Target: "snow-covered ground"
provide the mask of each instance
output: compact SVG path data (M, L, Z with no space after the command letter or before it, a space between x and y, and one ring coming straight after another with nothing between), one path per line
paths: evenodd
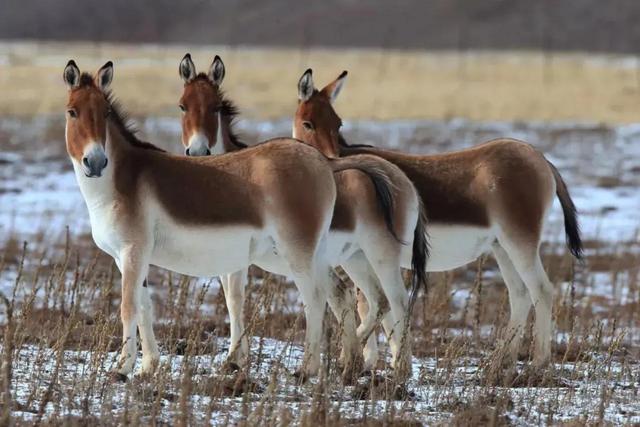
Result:
M253 338L251 348L253 354L260 352L264 355L250 370L253 391L234 398L232 392L206 389L212 377L221 383L234 377L220 374L229 341L214 338L214 354L209 356L185 356L162 354L160 368L166 377L159 383L135 379L125 384L110 382L106 374L116 365L117 353L96 354L88 351L65 351L61 356L55 350L34 346L24 346L17 354L14 364L13 393L20 409L13 413L16 418L34 421L42 407L45 419L52 415L74 417L93 416L105 421L122 419L126 410L131 418L138 412L144 425L148 422L154 405L158 405L156 422L177 423L184 409L182 405L188 405L190 422L196 424L227 425L246 420L251 424L260 424L267 420L280 421L288 409L293 419L297 421L317 403L318 397L315 393L320 378L300 387L291 373L301 361L302 353L300 346L267 338ZM484 385L477 358L461 357L450 363L443 363L434 358L413 359L413 376L408 383L410 397L396 401L368 400L370 377L361 378L356 386L327 384L322 397L329 412L338 411L343 421L363 418L382 419L394 410L396 419L405 419L429 424L445 420L470 402L485 406L498 406L500 400L506 401L502 415L518 425L535 425L543 423L581 420L594 422L599 420L615 424L640 422L640 402L637 398L639 365L626 366L595 353L589 361L557 364L549 372L548 385L528 387L522 365L518 369L526 383L514 388L488 387ZM58 385L45 405L41 404L54 374L58 375ZM191 392L186 402L181 401L185 375L189 375ZM376 380L390 387L391 379L377 376ZM59 372L55 373L57 356L62 357Z

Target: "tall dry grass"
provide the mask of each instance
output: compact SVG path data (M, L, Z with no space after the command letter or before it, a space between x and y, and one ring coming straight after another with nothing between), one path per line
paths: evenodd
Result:
M632 243L596 249L592 243L586 264L575 266L559 246L544 247L545 261L552 281L558 284L555 303L556 337L553 366L544 371L531 370L526 362L530 353L529 340L522 346L522 359L515 376L506 378L501 364L503 349L495 345L508 317L507 295L491 258L484 258L469 267L442 274L431 274L429 294L420 296L413 318L413 376L406 388L398 389L388 368L388 351L375 372L361 378L355 386L342 386L338 361L340 327L331 316L326 316L323 368L319 377L303 385L291 374L301 361L304 319L294 286L282 278L253 269L245 307L248 337L252 338L249 364L236 371L225 365L228 329L223 292L214 280L193 280L153 268L149 278L157 316L155 330L161 344L162 362L153 377L132 377L124 384L112 382L108 373L116 365L120 345L119 298L119 277L110 258L95 249L88 236L67 237L40 245L23 244L12 238L1 247L0 278L3 295L3 324L0 416L17 424L69 425L118 424L145 425L164 422L177 425L242 423L248 425L375 425L433 423L462 425L565 422L577 424L636 422L640 414L637 399L639 371L637 343L640 307L638 246ZM590 277L605 271L624 296L606 294Z

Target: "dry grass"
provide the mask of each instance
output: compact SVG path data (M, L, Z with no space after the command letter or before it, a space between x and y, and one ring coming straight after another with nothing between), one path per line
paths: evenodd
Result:
M336 361L339 348L339 328L335 321L327 315L324 368L320 377L300 386L290 373L300 361L304 321L293 285L255 269L246 300L247 334L252 337L251 365L231 374L223 373L228 331L223 293L212 281L195 282L154 268L149 277L157 316L155 330L161 344L162 365L152 378L133 378L124 384L110 382L107 374L116 364L120 344L119 279L111 259L95 249L88 235L53 241L24 246L16 239L9 239L0 250L0 279L4 292L1 385L1 416L21 422L59 425L171 423L175 425L245 423L249 425L413 425L424 422L460 425L503 425L513 423L551 423L586 424L640 420L640 409L636 404L639 369L637 340L640 311L640 262L637 244L591 251L586 264L573 269L570 258L555 247L545 246L545 263L553 282L558 284L554 313L558 338L554 354L555 365L544 371L534 371L521 364L515 378L501 378L500 349L493 346L508 316L507 295L491 259L484 259L463 269L431 276L430 292L419 299L413 321L415 355L413 376L406 389L396 389L385 374L387 365L381 360L379 370L353 387L342 386ZM626 277L616 285L628 295L624 298L599 296L600 300L589 298L597 289L589 278L609 264L611 275ZM522 347L523 361L528 359L529 347Z
M635 122L640 116L640 82L636 58L600 55L523 52L407 52L375 50L307 50L285 49L172 46L134 46L120 45L0 43L0 115L29 116L40 113L62 113L65 100L65 89L61 80L61 72L68 59L75 58L82 69L93 71L109 59L115 60L115 91L132 113L144 115L178 116L177 102L181 92L181 83L177 75L178 62L186 51L191 51L197 66L204 71L216 53L221 55L227 67L227 76L224 86L248 118L279 118L292 116L296 103L296 82L305 68L313 67L317 84L323 84L334 78L345 68L350 72L349 82L339 101L340 114L346 118L397 119L444 119L460 117L476 120L575 120L615 124Z

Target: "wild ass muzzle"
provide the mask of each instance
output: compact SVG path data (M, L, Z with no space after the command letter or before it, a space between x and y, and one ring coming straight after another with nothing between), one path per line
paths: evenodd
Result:
M582 256L582 246L575 207L565 184L557 170L540 152L530 145L513 139L498 139L465 150L430 156L412 155L360 145L349 146L340 133L341 121L332 104L348 76L346 70L335 80L319 91L309 86L312 70L307 70L300 79L299 92L303 90L307 94L299 103L294 120L294 137L321 150L325 155L346 157L363 154L377 155L397 165L411 180L417 188L428 214L430 253L427 271L445 271L467 264L489 250L493 251L508 290L511 311L510 320L503 338L508 344L508 356L513 367L517 356L531 306L535 309L535 337L534 364L540 367L551 360L553 288L542 265L539 253L543 223L552 205L554 194L558 197L564 213L567 242L571 253L579 260ZM377 352L375 340L369 340L365 353ZM409 254L405 253L402 261L405 266L409 266ZM359 308L359 313L366 313L366 307Z
M304 360L299 374L304 376L315 375L319 367L323 312L327 299L342 321L342 339L345 350L345 379L357 371L360 348L356 333L354 302L342 288L333 284L331 278L332 271L327 252L327 236L336 199L334 171L348 168L353 161L329 161L316 149L287 138L279 138L256 147L221 156L202 158L175 156L139 139L130 128L109 90L113 77L113 63L107 62L94 76L80 72L74 61L69 61L63 74L68 90L66 126L66 144L79 186L89 211L93 238L98 247L113 257L122 275L121 319L123 324L122 351L116 375L123 380L133 368L137 352L136 323L142 340L142 373L152 372L160 357L152 327L151 301L144 283L150 264L184 274L195 276L214 276L240 270L251 264L268 265L275 254L285 263L302 295L307 322Z
M329 263L334 266L341 266L356 281L367 298L371 308L358 329L358 338L365 341L371 336L379 320L388 309L383 297L389 301L390 313L383 325L390 339L396 379L404 380L410 372L410 339L408 327L408 314L418 286L424 283L424 273L428 252L419 197L412 183L398 167L378 157L363 155L352 157L354 169L336 173L337 199L327 241ZM232 123L238 111L220 89L226 70L221 59L216 55L207 73L198 74L188 53L180 63L179 72L185 84L179 105L182 112L182 141L187 155L205 155L211 153L225 153L241 151L247 147L233 132ZM231 321L231 343L229 359L240 364L246 356L246 338L242 337L244 327L242 309L247 271L243 270L222 279ZM413 278L413 294L408 297L401 274L400 257L404 246L411 246L412 267L416 273ZM268 270L277 274L290 275L284 260L275 260ZM365 368L374 369L375 359L365 359ZM328 156L333 163L336 157Z

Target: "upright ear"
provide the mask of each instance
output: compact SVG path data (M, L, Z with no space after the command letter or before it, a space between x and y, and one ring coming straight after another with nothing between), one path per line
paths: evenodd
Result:
M331 103L333 103L339 94L346 80L347 75L347 71L345 69L340 75L337 79L330 83L322 89L321 93L322 93L328 97Z
M224 64L221 59L218 55L216 55L209 69L208 74L209 79L216 85L220 86L224 78L225 74L225 68Z
M109 61L101 67L98 71L95 79L98 86L102 91L107 91L113 79L113 65L112 61Z
M196 75L196 69L194 64L189 53L187 53L183 58L180 63L179 68L179 73L185 83L187 83L193 79Z
M79 84L80 80L80 71L76 64L74 60L69 60L63 72L63 78L69 90L76 88Z
M314 85L312 75L312 69L308 68L304 73L300 79L298 83L298 97L300 101L304 102L310 99L313 94L314 89Z

